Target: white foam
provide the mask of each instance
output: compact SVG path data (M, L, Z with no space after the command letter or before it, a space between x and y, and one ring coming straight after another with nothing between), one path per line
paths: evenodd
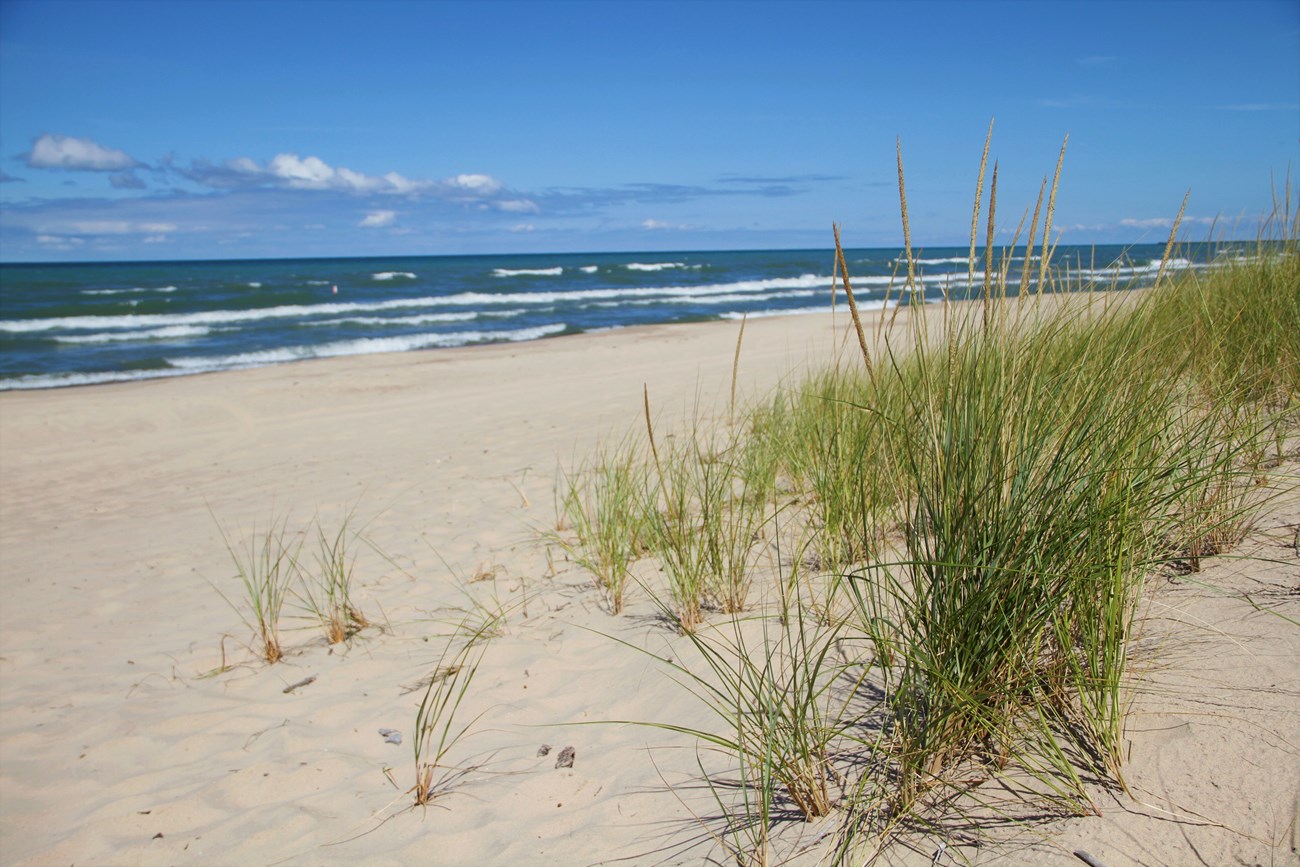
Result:
M589 265L587 266L582 266L578 269L581 271L588 274L595 273L599 270L599 266L595 265Z
M438 347L451 348L475 343L528 341L559 333L568 327L563 322L548 325L507 331L474 331L410 335L382 338L365 338L314 345L303 345L230 355L168 358L167 362L174 368L190 372L203 372L262 366L299 360L406 351Z
M398 272L388 271L375 273L371 275L374 280L386 281L398 278L415 279L417 275L411 272Z
M302 324L313 326L334 326L348 324L371 326L405 326L464 321L469 321L477 318L479 314L475 312L455 312L453 313L433 313L402 317L371 317L361 316L309 321Z
M9 390L23 390L68 387L143 380L184 375L189 371L161 369L147 370L87 373L69 373L30 375L8 379L0 379L0 391Z
M498 268L493 270L493 276L500 277L527 276L558 276L562 274L564 269L558 266L553 268L539 269L506 269Z
M169 293L177 291L177 287L169 285L161 287L134 287L126 289L92 289L82 290L80 294L87 295L106 295L135 294L152 292L163 293Z
M964 256L960 257L926 258L913 260L914 264L920 265L961 264L968 264L968 257ZM905 266L907 262L906 258L900 258L889 261L891 265L901 265Z
M686 298L735 293L758 293L771 290L809 288L831 285L830 277L804 273L798 277L751 280L720 284L704 284L696 286L669 286L520 293L491 293L465 292L439 299L439 304L448 305L552 304L559 302L595 302L605 300L631 300L645 298ZM0 330L6 323L0 322Z
M624 267L629 270L651 272L669 269L684 268L699 268L699 265L691 266L685 263L679 262L653 263L641 263L633 262L625 265Z
M248 287L253 288L260 288L264 285L260 282L253 281L247 283Z
M151 329L117 332L97 333L86 335L67 335L54 338L57 342L72 344L96 344L114 342L164 340L169 340L204 336L211 333L211 329L203 326L186 326L182 325Z
M345 302L310 305L284 305L275 307L239 310L216 310L191 313L102 316L90 315L27 320L0 320L0 331L22 333L56 329L86 330L129 329L183 325L206 325L256 321L264 319L319 316L406 308L437 307L445 300L433 297L404 299L395 299L379 302Z

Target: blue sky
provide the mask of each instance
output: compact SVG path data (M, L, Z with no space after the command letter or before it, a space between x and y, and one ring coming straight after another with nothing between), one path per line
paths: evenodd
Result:
M1219 2L719 2L269 2L0 0L0 260L29 261L825 247L835 221L852 247L900 245L894 138L902 140L913 241L919 245L965 244L980 153L989 119L996 118L991 156L1000 161L998 214L1008 238L1070 134L1055 218L1065 243L1162 241L1188 188L1187 234L1204 238L1213 219L1248 238L1289 169L1300 173L1300 4L1295 0Z

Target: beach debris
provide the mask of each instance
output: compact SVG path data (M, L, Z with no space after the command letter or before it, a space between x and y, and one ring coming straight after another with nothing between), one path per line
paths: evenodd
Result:
M543 743L539 748L536 754L537 757L543 757L549 754L552 748L550 744Z
M557 769L562 768L572 768L576 754L574 746L567 746L560 752L555 766Z
M291 693L297 689L308 685L316 681L317 677L313 675L303 679L286 687L281 691L286 694Z
M378 732L385 740L388 743L401 746L402 741L402 736L400 731L387 728L380 728Z
M1095 858L1084 850L1074 850L1073 855L1080 860L1091 867L1106 867L1103 863Z

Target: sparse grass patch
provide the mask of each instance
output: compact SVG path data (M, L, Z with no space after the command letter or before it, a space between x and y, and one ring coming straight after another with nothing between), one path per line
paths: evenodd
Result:
M291 587L297 571L302 539L294 540L287 530L287 517L276 518L273 514L261 533L255 526L241 543L235 542L225 528L218 525L225 546L235 568L242 590L237 603L213 583L214 588L255 634L255 653L269 664L282 659L283 651L280 639L280 623L284 605L291 594Z
M602 454L590 465L561 478L561 522L571 528L573 536L556 532L552 537L579 565L588 571L604 594L610 614L622 613L632 563L646 551L650 530L646 513L648 492L648 469L634 448L625 444L615 450Z
M319 624L328 643L335 644L343 642L371 624L353 600L353 575L358 545L363 543L361 531L354 527L355 510L350 510L344 517L338 529L332 534L327 533L318 516L314 524L317 547L313 555L316 569L314 574L308 575L300 570L298 597L303 606Z
M415 783L411 790L417 806L426 806L444 792L447 784L458 776L458 770L445 761L448 754L481 716L476 716L460 724L462 705L479 667L490 636L468 624L448 641L434 666L416 713L413 740Z

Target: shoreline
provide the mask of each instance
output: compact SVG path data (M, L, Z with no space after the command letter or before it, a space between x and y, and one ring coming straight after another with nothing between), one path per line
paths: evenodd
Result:
M567 725L619 717L711 726L697 699L672 685L656 658L612 649L606 633L664 658L688 652L677 637L653 624L653 607L642 597L619 619L602 612L589 577L534 541L553 520L554 472L639 425L645 386L656 418L676 419L696 405L724 413L740 323L720 321L635 327L533 342L327 359L203 375L0 394L0 587L9 621L0 636L0 830L7 863L412 863L427 858L432 839L447 863L585 863L619 857L699 864L711 846L691 812L709 810L708 792L681 799L665 785L688 780L696 760L687 740L636 727ZM1211 859L1268 853L1210 825L1231 825L1286 852L1286 818L1263 816L1262 782L1274 806L1285 801L1299 724L1280 715L1295 707L1297 637L1241 603L1185 584L1166 603L1192 633L1164 682L1190 693L1171 705L1152 688L1135 719L1134 776L1141 800L1211 817L1191 830L1109 802L1102 818L1063 820L1052 843L1018 841L1030 863L1069 864L1071 845L1088 850L1109 865L1179 861L1181 835L1192 834ZM218 526L240 534L278 514L305 528L315 514L333 522L351 506L387 559L361 551L357 572L360 606L383 627L332 650L309 628L287 632L285 662L267 667L243 650L248 631L209 583L229 589L231 568ZM407 811L416 684L429 673L456 609L506 611L505 632L490 644L470 710L486 715L462 758L483 768L426 813ZM738 399L750 400L844 351L847 363L860 363L846 308L836 313L748 320L740 352ZM1248 726L1201 722L1201 701L1231 700L1233 685L1256 688L1276 743ZM1293 496L1263 522L1253 548L1263 557L1300 512ZM577 748L572 770L536 755L541 743ZM1226 580L1250 587L1263 572L1228 562ZM383 741L381 726L407 735L401 748ZM930 863L929 853L898 853L898 863ZM1190 624L1210 616L1223 640ZM1268 581L1295 580L1285 563Z

